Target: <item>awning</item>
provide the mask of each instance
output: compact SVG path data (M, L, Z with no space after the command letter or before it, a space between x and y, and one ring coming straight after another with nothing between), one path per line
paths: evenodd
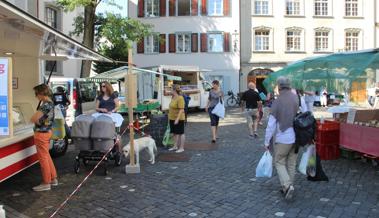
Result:
M128 71L129 67L128 66L124 66L108 71L104 72L93 77L87 78L93 81L96 81L100 79L103 80L107 80L111 81L115 79L118 80L120 80L124 78ZM139 68L133 67L133 73L149 73L158 75L162 75L166 77L168 78L166 79L172 80L181 81L181 77L169 75L169 74L160 73L155 71Z
M211 70L206 69L202 69L197 66L190 66L172 65L161 65L157 67L161 68L163 71L167 71L184 72L211 72Z
M59 31L51 27L13 5L5 1L0 1L0 56L9 55L7 56L24 57L33 57L48 60L61 60L74 59L100 61L109 62L113 62L113 60L104 56L85 46Z

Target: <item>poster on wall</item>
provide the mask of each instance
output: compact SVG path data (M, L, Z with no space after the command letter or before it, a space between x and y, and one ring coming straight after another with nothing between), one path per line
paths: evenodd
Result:
M8 136L10 133L10 126L8 108L9 108L8 95L8 75L9 77L8 68L8 59L6 58L0 58L0 136Z

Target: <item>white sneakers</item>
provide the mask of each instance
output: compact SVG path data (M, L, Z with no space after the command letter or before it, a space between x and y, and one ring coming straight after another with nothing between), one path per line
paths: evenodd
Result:
M174 151L178 149L178 147L174 146L174 147L167 149L170 151Z
M285 194L285 199L287 200L291 200L292 198L294 193L294 189L293 185L290 185Z
M40 184L40 185L33 187L33 190L37 192L43 191L47 191L51 190L51 185L49 184Z
M33 187L33 190L37 192L46 191L47 191L51 190L51 186L58 186L58 184L59 184L57 179L56 178L52 180L50 184L41 184L37 186Z
M58 186L58 184L59 184L57 179L56 178L52 180L50 184L52 185L50 186Z
M184 151L184 149L179 149L174 152L179 153L185 152Z

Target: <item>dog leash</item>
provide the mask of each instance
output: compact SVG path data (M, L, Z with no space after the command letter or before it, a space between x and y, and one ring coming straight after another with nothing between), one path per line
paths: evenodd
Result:
M50 217L51 218L53 218L67 203L73 196L83 185L88 179L104 160L116 145L119 141L120 139L117 138L116 141L112 147L104 154L102 158L95 166L90 172L82 181L76 188L65 200L65 201L60 204L60 205L54 212ZM124 131L120 134L120 138L124 135L127 129L129 129L130 125L134 127L133 123L129 123L129 126L123 130Z

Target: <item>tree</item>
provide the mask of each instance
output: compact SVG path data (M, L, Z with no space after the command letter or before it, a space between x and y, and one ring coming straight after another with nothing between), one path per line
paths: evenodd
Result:
M116 15L107 13L103 23L98 29L99 31L99 35L103 41L103 43L98 43L100 44L99 51L100 53L113 59L121 62L117 63L113 63L95 62L95 72L100 73L125 65L128 59L128 49L132 47L132 42L143 40L145 36L153 35L153 26L149 24L145 24L133 19L121 17L120 15Z
M85 28L83 28L83 44L88 47L93 49L94 47L95 24L96 18L96 9L98 5L103 1L101 0L57 0L58 4L62 6L65 10L72 11L78 7L84 7L84 14L83 23ZM87 77L90 75L91 67L91 61L83 61L82 66L81 77ZM118 6L114 2L114 0L103 0L107 3L111 5Z

